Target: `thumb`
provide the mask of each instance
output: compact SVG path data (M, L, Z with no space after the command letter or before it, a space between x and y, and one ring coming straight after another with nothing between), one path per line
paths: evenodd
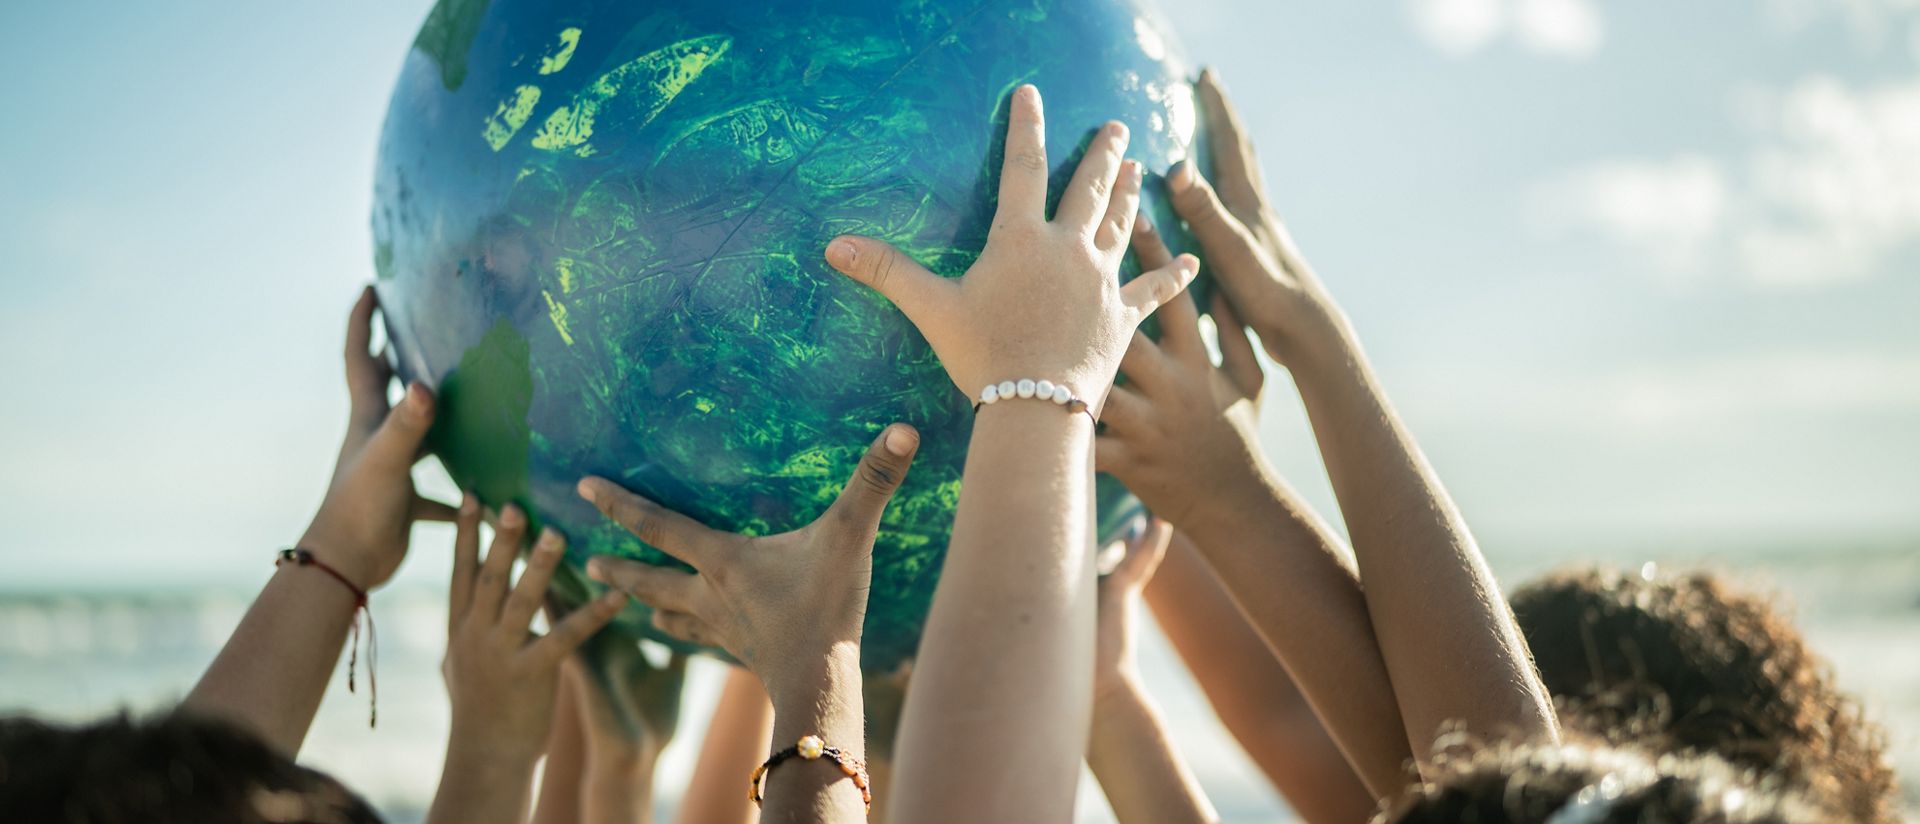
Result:
M392 409L366 444L363 460L390 470L404 471L416 462L422 443L432 424L434 415L434 397L424 385L417 383L409 386L402 401Z
M830 242L825 253L826 261L837 270L876 291L893 303L917 325L921 324L926 312L935 304L941 291L952 286L947 280L929 271L890 244L872 238L844 235Z
M891 498L905 478L919 443L919 435L911 426L896 423L886 428L870 447L830 510L841 522L869 534L877 530L880 519Z

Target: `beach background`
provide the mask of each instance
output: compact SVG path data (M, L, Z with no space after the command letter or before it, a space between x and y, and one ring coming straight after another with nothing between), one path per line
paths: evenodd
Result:
M1455 495L1506 587L1567 563L1708 565L1778 594L1838 674L1884 724L1902 777L1920 776L1920 323L1920 4L1909 0L1420 0L1365 5L1185 0L1162 10L1193 61L1219 67L1257 139L1274 204L1356 324L1396 403ZM309 6L213 0L131 5L79 0L56 5L0 4L0 270L0 601L0 710L66 720L164 707L189 688L322 495L346 412L337 356L346 312L373 267L367 221L374 149L391 84L429 0L353 0ZM381 632L381 728L337 677L302 757L363 792L398 822L418 819L437 779L447 714L439 673L449 530L422 526L399 578L373 600ZM1145 649L1148 682L1169 713L1178 744L1229 822L1286 821L1289 815L1221 729L1158 638ZM1317 508L1336 512L1291 386L1275 371L1261 428L1274 462ZM698 666L684 726L660 774L661 803L670 808L690 766L718 665ZM418 474L430 493L454 494L431 461ZM1094 793L1083 817L1107 818Z

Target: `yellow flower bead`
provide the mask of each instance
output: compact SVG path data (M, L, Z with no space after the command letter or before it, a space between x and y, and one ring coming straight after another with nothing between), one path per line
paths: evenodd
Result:
M811 760L819 758L824 750L824 742L818 736L808 735L801 738L797 743L797 753L804 759Z

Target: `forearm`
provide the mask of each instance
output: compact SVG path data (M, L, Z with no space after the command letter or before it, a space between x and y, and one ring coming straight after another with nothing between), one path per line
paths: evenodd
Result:
M250 730L275 749L291 757L297 753L314 718L354 618L356 599L348 589L316 567L282 566L272 576L205 673L181 704L183 710L230 720Z
M861 703L862 687L858 646L839 645L810 672L770 678L768 690L773 706L771 751L785 750L807 735L817 736L828 746L835 747L856 759L865 760L864 719ZM813 760L792 757L768 773L761 817L769 822L865 822L865 805L857 785L835 764L824 757Z
M771 737L773 712L769 699L756 677L746 670L737 667L730 670L701 748L691 780L683 796L677 817L678 824L750 824L758 819L757 810L739 789L741 783L768 755L767 744Z
M1144 594L1158 624L1207 697L1224 726L1299 815L1312 824L1364 822L1374 811L1376 800L1294 684L1289 673L1236 606L1231 597L1184 534L1176 533L1166 556Z
M1557 738L1554 713L1509 609L1455 505L1392 408L1352 334L1340 334L1315 361L1295 369L1295 376L1352 539L1374 629L1395 684L1413 752L1424 759L1444 721L1463 721L1472 734Z
M590 762L588 771L580 786L580 817L576 820L590 824L646 824L652 820L653 782L657 759L651 755L645 755L609 764Z
M1405 765L1411 754L1393 687L1357 576L1338 548L1338 542L1284 484L1267 471L1254 481L1239 486L1236 496L1213 499L1218 509L1192 523L1188 533L1272 655L1278 658L1375 798L1391 795L1405 784Z
M490 752L484 741L469 741L457 727L450 737L440 782L426 820L430 824L520 824L526 817L535 758L512 757Z
M1086 758L1120 824L1169 824L1218 821L1218 816L1183 759L1179 757L1167 734L1159 714L1138 683L1128 678L1124 688L1108 691L1095 707Z
M953 820L962 817L991 821L1069 821L1089 723L1095 599L1090 518L1092 486L1091 421L1046 403L1015 402L994 405L977 418L949 551L924 632L902 724L890 818L904 822Z
M575 699L573 690L562 687L555 700L554 725L547 744L538 797L534 807L533 824L576 824L582 820L582 799L586 778L587 756L580 709Z

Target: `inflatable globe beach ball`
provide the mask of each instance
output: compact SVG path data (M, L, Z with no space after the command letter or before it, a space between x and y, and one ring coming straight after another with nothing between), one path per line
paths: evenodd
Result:
M372 219L378 292L402 377L436 387L442 403L431 446L456 481L494 507L514 501L570 539L556 594L575 603L591 595L583 563L600 553L674 564L602 516L573 492L583 474L600 474L716 528L758 535L798 528L825 511L881 428L897 420L917 427L924 445L885 517L875 550L864 664L887 669L914 651L947 545L973 413L915 328L883 298L824 265L823 248L838 233L859 233L890 241L941 275L961 275L983 246L994 209L1007 97L1020 83L1036 83L1044 97L1057 196L1090 134L1109 118L1129 125L1131 154L1157 172L1192 153L1197 123L1190 76L1161 17L1128 0L441 0L425 21L397 81L380 144ZM1101 481L1101 524L1110 535L1139 508L1110 478ZM645 607L633 605L616 624L639 637L649 634ZM1151 183L1147 198L1159 226L1178 225Z

